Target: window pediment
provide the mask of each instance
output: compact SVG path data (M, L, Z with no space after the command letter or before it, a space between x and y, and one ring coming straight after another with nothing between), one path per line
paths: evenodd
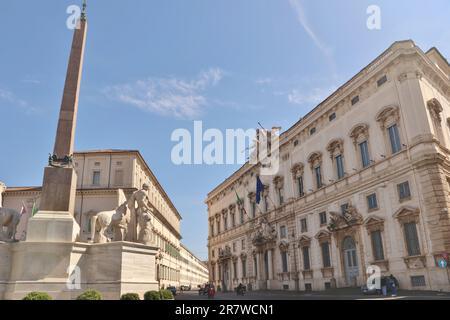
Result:
M443 108L439 101L435 98L433 98L427 102L427 106L432 117L436 120L440 122L442 121L441 114L443 110Z
M299 243L301 247L309 246L311 243L311 238L304 235L299 239Z
M330 154L331 158L333 158L335 154L343 154L344 150L344 141L341 139L334 139L328 144L327 149L327 150Z
M372 216L365 219L363 223L368 231L368 233L370 233L374 231L383 231L384 229L384 224L385 220L382 218L376 216Z
M294 178L298 177L302 175L304 171L304 165L302 163L298 163L292 166L294 167L291 168L291 172Z
M400 117L399 107L395 105L391 105L384 108L380 111L376 117L376 121L380 123L380 125L383 129L387 127L387 125L391 123L395 123L399 121Z
M350 137L352 138L355 145L360 141L364 139L364 140L368 139L369 135L369 125L365 124L359 124L355 126L354 126L350 132Z
M316 166L320 165L322 162L322 153L320 152L314 152L308 156L308 162L311 166L311 168L314 168Z
M401 208L394 213L393 217L403 224L405 223L414 222L419 223L419 219L420 209L406 206Z
M281 176L276 176L273 180L274 185L278 188L282 188L284 183L284 178Z
M316 239L320 241L319 242L329 241L331 238L331 233L327 231L321 230L315 236Z

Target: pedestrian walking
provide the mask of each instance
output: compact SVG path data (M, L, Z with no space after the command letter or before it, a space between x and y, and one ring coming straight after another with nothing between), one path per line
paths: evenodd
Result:
M381 286L382 294L383 296L387 296L387 288L388 290L387 282L387 278L385 277L381 277Z
M391 274L389 278L390 282L392 297L396 297L398 292L399 283L397 279Z

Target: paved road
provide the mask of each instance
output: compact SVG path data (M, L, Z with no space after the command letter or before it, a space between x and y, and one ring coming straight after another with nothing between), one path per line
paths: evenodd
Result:
M218 293L215 298L215 300L224 300L228 301L241 300L314 300L450 300L450 293L445 293L417 291L400 291L398 297L366 296L360 293L359 289L338 289L330 291L312 293L279 291L249 292L243 297L242 296L238 296L234 293ZM189 292L184 292L177 295L176 300L208 300L208 298L204 296L199 296L197 291L191 291Z

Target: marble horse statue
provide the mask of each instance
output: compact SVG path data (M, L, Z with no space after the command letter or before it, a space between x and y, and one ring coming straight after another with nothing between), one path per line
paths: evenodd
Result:
M129 206L128 202L122 189L119 189L119 203L121 203L117 208L111 211L106 211L97 213L89 212L91 227L91 242L96 243L107 243L113 241L124 241L126 236L128 225L130 221Z

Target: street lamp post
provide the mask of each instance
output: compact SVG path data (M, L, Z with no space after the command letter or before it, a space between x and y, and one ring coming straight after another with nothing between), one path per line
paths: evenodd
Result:
M158 250L158 252L156 256L155 255L157 269L157 273L158 291L161 296L161 275L160 268L161 262L163 258L163 253L162 255L161 250Z

